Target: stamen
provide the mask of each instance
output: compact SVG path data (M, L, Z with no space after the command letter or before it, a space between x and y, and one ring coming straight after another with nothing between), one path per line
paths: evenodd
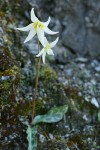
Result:
M33 26L35 30L44 29L45 26L43 25L44 24L38 21L37 21L33 23Z
M51 50L51 45L48 43L49 44L46 44L45 49L47 52L50 48Z

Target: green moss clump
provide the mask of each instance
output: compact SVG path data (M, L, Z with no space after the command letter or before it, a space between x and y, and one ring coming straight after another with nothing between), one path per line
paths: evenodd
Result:
M7 47L3 47L0 51L0 94L1 92L0 97L0 105L2 105L2 106L10 103L15 100L15 97L16 89L18 85L20 79L19 74L19 69L15 64L15 62L12 56L12 54Z
M52 68L47 66L44 66L40 68L40 77L42 77L46 80L44 81L51 80L52 78L57 79L58 78L56 73Z
M18 70L17 66L14 65L14 66L2 72L0 72L0 90L1 96L0 94L1 103L2 101L4 105L9 103L10 101L11 103L12 97L11 99L12 95L15 95L16 91L17 90L15 90L18 85L19 81L19 77Z
M19 70L17 66L15 65L14 65L8 69L4 71L0 72L0 77L3 76L12 76L10 75L16 76L17 75Z
M26 116L25 117L27 116L30 117L32 113L33 101L23 101L19 103L16 105L15 103L15 107L14 105L17 115L18 114L22 116ZM38 99L36 102L36 106L35 111L36 111L36 115L40 114L41 109L43 105L43 102L42 101Z
M56 106L62 105L66 103L66 98L64 90L62 85L59 83L57 73L56 75L55 69L54 71L51 67L47 66L41 66L40 70L39 81L39 90L38 90L40 94L40 97L42 97L42 99L44 102L44 106L45 110L49 111L47 110L49 109L53 106L55 105Z
M58 77L56 73L52 68L47 66L44 66L40 68L40 79L43 83L44 84L44 88L48 86L50 87L51 85L53 89L56 85L56 83L58 79Z
M14 65L14 60L12 59L12 55L8 48L5 46L3 47L1 47L0 50L0 71L3 71L8 69L12 66Z

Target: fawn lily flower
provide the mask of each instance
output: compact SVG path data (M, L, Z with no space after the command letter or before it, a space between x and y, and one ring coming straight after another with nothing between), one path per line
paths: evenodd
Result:
M25 27L21 28L15 28L21 31L29 31L29 33L27 37L24 42L25 43L32 39L35 35L36 33L37 35L39 40L44 47L44 32L45 32L52 35L55 34L59 33L58 32L54 32L49 29L48 26L51 19L50 20L50 16L47 22L43 22L39 21L39 19L35 16L34 9L33 7L31 10L31 19L32 23Z
M45 63L46 52L48 55L54 55L53 51L52 50L52 49L56 44L57 43L59 38L57 36L56 40L51 43L48 42L45 36L44 41L44 43L45 45L43 49L42 49L38 55L36 55L36 57L40 57L42 54L42 58L44 65Z

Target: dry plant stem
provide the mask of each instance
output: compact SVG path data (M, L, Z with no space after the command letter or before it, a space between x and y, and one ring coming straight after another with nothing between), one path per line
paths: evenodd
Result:
M32 122L33 122L35 114L35 109L37 97L38 84L39 74L40 65L41 57L36 58L39 60L37 60L36 71L36 80L35 85L34 98L33 103L32 116ZM40 50L39 51L40 48L40 44L38 40L38 54Z

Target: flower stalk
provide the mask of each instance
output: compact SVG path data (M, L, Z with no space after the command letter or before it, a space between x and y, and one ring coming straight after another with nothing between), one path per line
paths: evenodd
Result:
M50 43L48 41L46 37L45 38L45 33L52 35L54 35L58 33L59 32L55 32L49 29L48 26L50 22L51 19L50 16L46 22L41 22L36 16L34 12L34 8L32 8L31 11L30 15L31 17L31 23L25 27L19 28L14 28L19 30L22 31L28 31L29 33L27 37L24 42L25 43L29 41L36 35L37 35L38 39L38 54L35 56L39 58L37 58L36 73L36 78L35 89L34 94L33 98L34 97L32 109L32 123L33 123L35 115L35 111L37 96L38 87L39 71L40 67L41 55L42 57L43 64L45 64L45 58L47 54L50 55L54 55L52 48L55 46L58 41L59 38L57 36L56 40ZM42 49L41 51L40 48L40 44L41 44L43 48Z
M30 15L31 17L31 23L25 27L19 28L14 28L22 31L28 31L29 33L24 42L25 43L29 41L36 35L37 35L38 41L38 54L36 55L37 59L36 68L36 75L35 88L33 96L32 114L31 119L31 123L25 123L28 125L27 134L28 144L29 142L28 150L36 150L37 148L37 143L36 139L37 129L36 125L40 122L53 123L60 121L65 113L66 113L67 109L67 107L66 106L62 107L59 109L55 108L55 107L50 111L46 114L44 115L40 115L36 116L36 111L35 113L36 107L37 98L38 92L38 88L39 74L41 58L42 58L43 64L45 64L46 55L54 55L52 48L55 46L58 41L59 38L57 37L55 41L51 42L49 42L45 36L45 33L52 35L54 35L58 33L59 32L55 32L49 29L48 26L50 22L51 19L50 16L46 22L41 22L36 16L34 12L34 8L32 8L31 11ZM40 44L42 45L42 49L40 51Z
M35 85L34 98L33 103L32 116L32 123L33 123L35 115L35 110L37 97L38 86L39 74L40 65L41 57L38 57L36 67L36 78ZM38 39L38 52L40 52L40 43Z

